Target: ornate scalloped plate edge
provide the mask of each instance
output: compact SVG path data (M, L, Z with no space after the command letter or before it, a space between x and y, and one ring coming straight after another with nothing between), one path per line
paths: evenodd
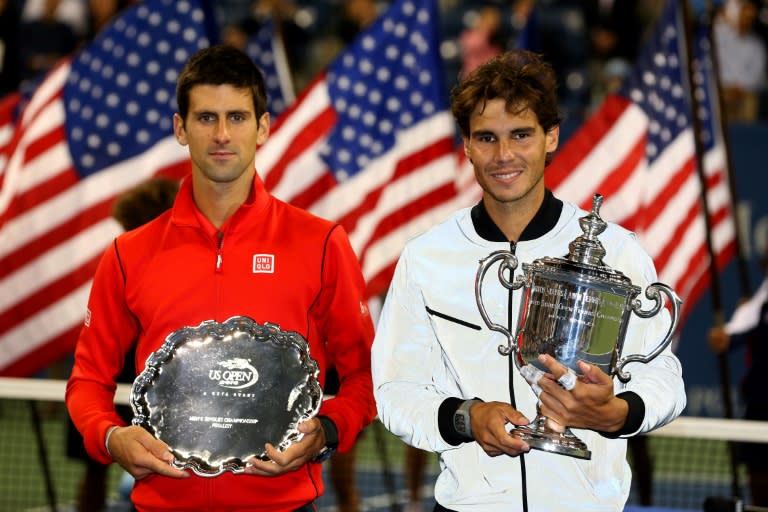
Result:
M306 380L305 384L295 387L287 399L289 403L295 403L300 397L295 396L297 387L308 406L289 422L282 438L271 443L281 451L304 437L297 429L298 423L315 416L319 410L323 394L317 378L319 371L316 361L310 357L308 342L296 331L282 331L278 324L269 323L259 324L249 317L234 316L222 323L211 320L204 321L196 327L184 327L168 335L162 346L148 357L145 368L134 381L131 392L130 401L134 414L133 424L144 428L157 438L163 440L160 430L151 420L153 412L147 398L147 393L162 377L164 367L176 358L181 349L191 342L198 345L245 335L250 342L269 344L279 349L296 351L298 365ZM173 466L180 469L189 469L198 475L208 477L217 476L225 472L242 473L248 465L247 460L252 457L269 460L264 452L257 452L236 456L227 457L216 463L207 459L204 453L197 453L193 450L181 450L170 446L175 458Z

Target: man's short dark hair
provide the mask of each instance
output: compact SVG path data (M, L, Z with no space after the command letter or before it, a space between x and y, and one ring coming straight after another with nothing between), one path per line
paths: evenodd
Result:
M179 77L176 90L177 102L180 117L185 121L189 108L189 92L196 85L230 85L236 88L250 90L253 100L255 113L259 119L266 111L267 105L267 97L263 74L250 57L236 48L228 45L215 45L201 50L192 56L183 69Z

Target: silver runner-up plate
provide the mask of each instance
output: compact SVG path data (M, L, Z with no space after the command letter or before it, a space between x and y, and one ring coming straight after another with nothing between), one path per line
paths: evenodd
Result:
M168 445L175 457L173 465L180 469L190 469L200 476L215 476L227 471L239 473L244 471L250 458L268 459L264 444L269 443L282 451L303 436L297 429L299 423L317 414L322 400L322 391L318 381L318 365L310 356L308 343L299 333L280 330L279 325L268 323L261 325L248 317L238 316L221 323L211 320L202 322L198 327L184 327L169 335L161 347L150 355L145 368L133 383L130 399L134 414L133 424L141 426Z

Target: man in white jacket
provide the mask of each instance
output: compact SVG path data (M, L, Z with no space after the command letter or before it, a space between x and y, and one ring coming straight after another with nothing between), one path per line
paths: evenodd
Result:
M496 348L507 343L506 337L486 328L474 296L474 283L479 261L498 249L513 252L520 263L569 254L568 244L583 233L577 221L588 213L553 196L543 183L544 170L558 144L560 122L554 74L550 65L531 52L511 51L486 62L458 84L451 94L452 110L462 133L465 151L483 191L483 199L409 242L401 255L378 325L372 353L374 388L379 417L387 428L410 445L439 453L441 471L435 487L436 511L541 511L564 510L621 511L630 491L631 473L626 461L626 438L655 429L677 418L686 404L680 363L668 348L647 364L630 363L626 368L633 376L626 384L581 361L576 384L568 391L556 382L567 370L549 355L540 360L551 372L537 382L542 392L538 398L509 357L502 356ZM589 461L530 448L527 443L508 433L513 426L526 425L536 415L538 401L543 415L571 428L593 453ZM653 263L633 234L612 223L599 237L607 252L604 264L623 273L643 289L657 280ZM624 354L649 354L670 327L670 316L664 312L649 318L631 318L624 343ZM489 317L516 326L521 291L510 291L497 280L486 281L482 297Z
M744 420L768 421L768 400L765 395L762 380L768 369L768 295L768 245L763 248L760 264L764 273L764 278L759 288L752 296L737 307L730 319L725 325L713 327L709 333L709 343L716 352L721 353L729 348L743 343L747 344L748 365L740 387L745 406ZM737 447L738 460L746 465L748 472L751 504L760 507L768 507L768 445L764 443L739 443Z

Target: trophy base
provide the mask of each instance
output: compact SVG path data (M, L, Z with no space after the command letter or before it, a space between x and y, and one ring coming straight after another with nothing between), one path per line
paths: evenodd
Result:
M555 430L547 426L547 418L542 416L536 418L533 422L527 425L514 428L509 434L525 442L533 449L545 451L587 460L591 460L591 451L587 448L586 444L571 432L567 427L561 432Z

